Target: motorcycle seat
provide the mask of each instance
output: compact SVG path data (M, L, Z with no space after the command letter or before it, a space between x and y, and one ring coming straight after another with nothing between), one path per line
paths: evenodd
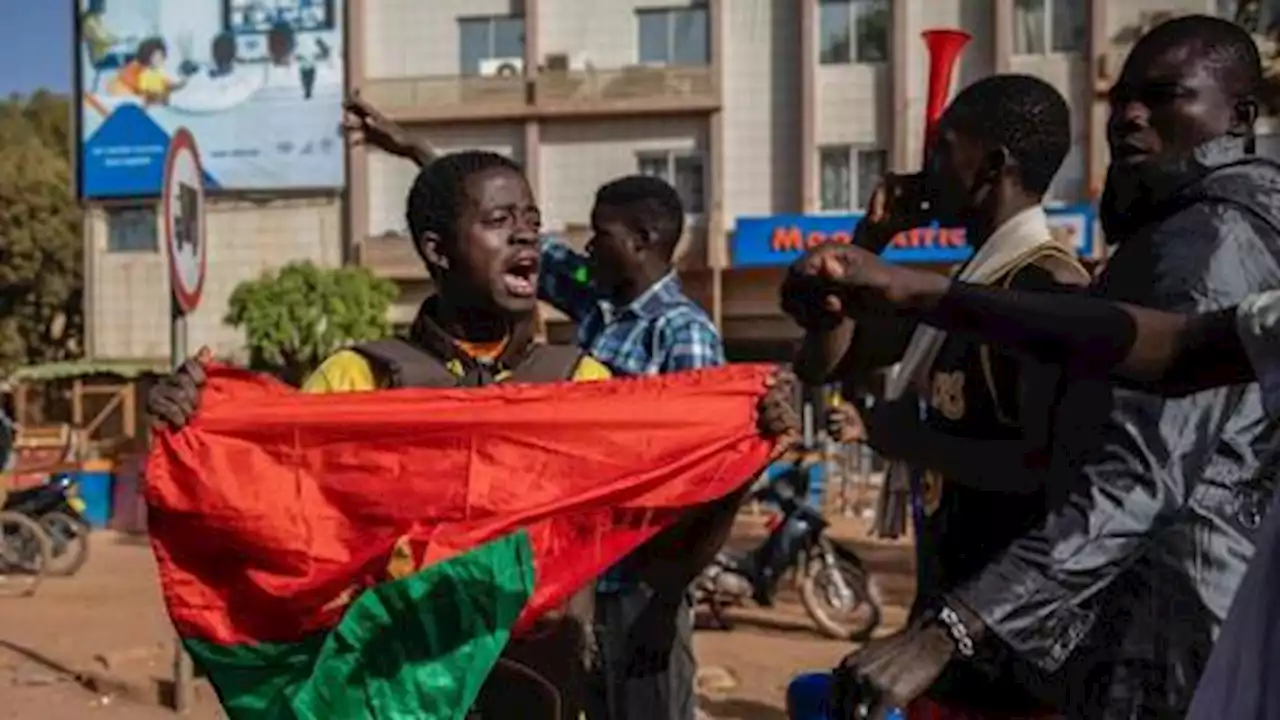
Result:
M16 510L21 511L22 508L49 491L47 485L39 485L31 487L15 490L9 490L0 509L7 510Z

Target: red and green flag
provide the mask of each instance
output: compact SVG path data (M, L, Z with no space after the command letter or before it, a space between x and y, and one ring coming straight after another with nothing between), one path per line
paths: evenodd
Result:
M724 497L756 476L773 448L756 432L756 408L771 368L743 365L679 375L576 384L496 386L469 390L410 390L332 395L306 395L262 376L223 368L212 369L195 422L179 433L158 433L147 469L149 525L168 611L186 647L212 682L231 720L366 718L463 718L510 636L518 634L691 507Z

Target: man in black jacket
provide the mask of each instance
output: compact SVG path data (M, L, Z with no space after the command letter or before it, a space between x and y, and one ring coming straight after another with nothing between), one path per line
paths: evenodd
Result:
M1254 547L1259 501L1269 490L1257 480L1264 448L1273 441L1257 385L1234 385L1169 400L1132 389L1117 390L1102 442L1086 459L1083 473L1088 485L963 586L949 593L938 619L917 623L899 635L870 645L847 659L841 671L872 685L900 704L923 693L951 660L963 657L981 665L986 651L1001 657L1009 652L1031 669L1025 680L1053 696L1066 717L1096 720L1183 716ZM1112 93L1108 139L1113 155L1100 211L1105 233L1120 246L1094 288L1104 298L1179 313L1206 313L1236 305L1248 295L1280 285L1280 167L1247 154L1261 76L1259 56L1250 36L1231 22L1191 15L1157 26L1135 46Z

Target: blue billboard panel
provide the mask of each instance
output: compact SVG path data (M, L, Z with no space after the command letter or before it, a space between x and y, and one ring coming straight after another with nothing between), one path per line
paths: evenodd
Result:
M86 199L160 195L168 142L178 128L187 128L195 138L210 189L258 191L336 188L344 185L345 157L340 125L344 90L344 2L331 0L78 0L80 192Z
M738 218L731 246L731 267L773 267L787 265L800 257L806 249L828 242L850 243L861 214L842 215L786 215ZM943 228L935 225L908 230L895 237L882 256L889 261L907 264L948 264L966 261L973 253L963 228ZM1090 257L1094 254L1095 216L1093 208L1088 204L1048 209L1050 228L1064 244L1075 247L1082 257Z

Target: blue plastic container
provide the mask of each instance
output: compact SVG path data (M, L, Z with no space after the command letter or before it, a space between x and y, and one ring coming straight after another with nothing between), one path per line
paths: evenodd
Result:
M794 678L788 686L787 695L787 711L789 720L842 720L835 717L832 701L834 680L831 674L826 672L802 674ZM905 712L895 708L888 711L884 716L884 720L905 720Z
M794 678L788 686L787 695L787 712L789 720L835 720L831 702L833 690L833 679L831 673L807 673Z
M113 475L109 466L103 467L88 464L75 473L79 496L85 502L84 517L92 528L105 528L110 521L113 495Z

